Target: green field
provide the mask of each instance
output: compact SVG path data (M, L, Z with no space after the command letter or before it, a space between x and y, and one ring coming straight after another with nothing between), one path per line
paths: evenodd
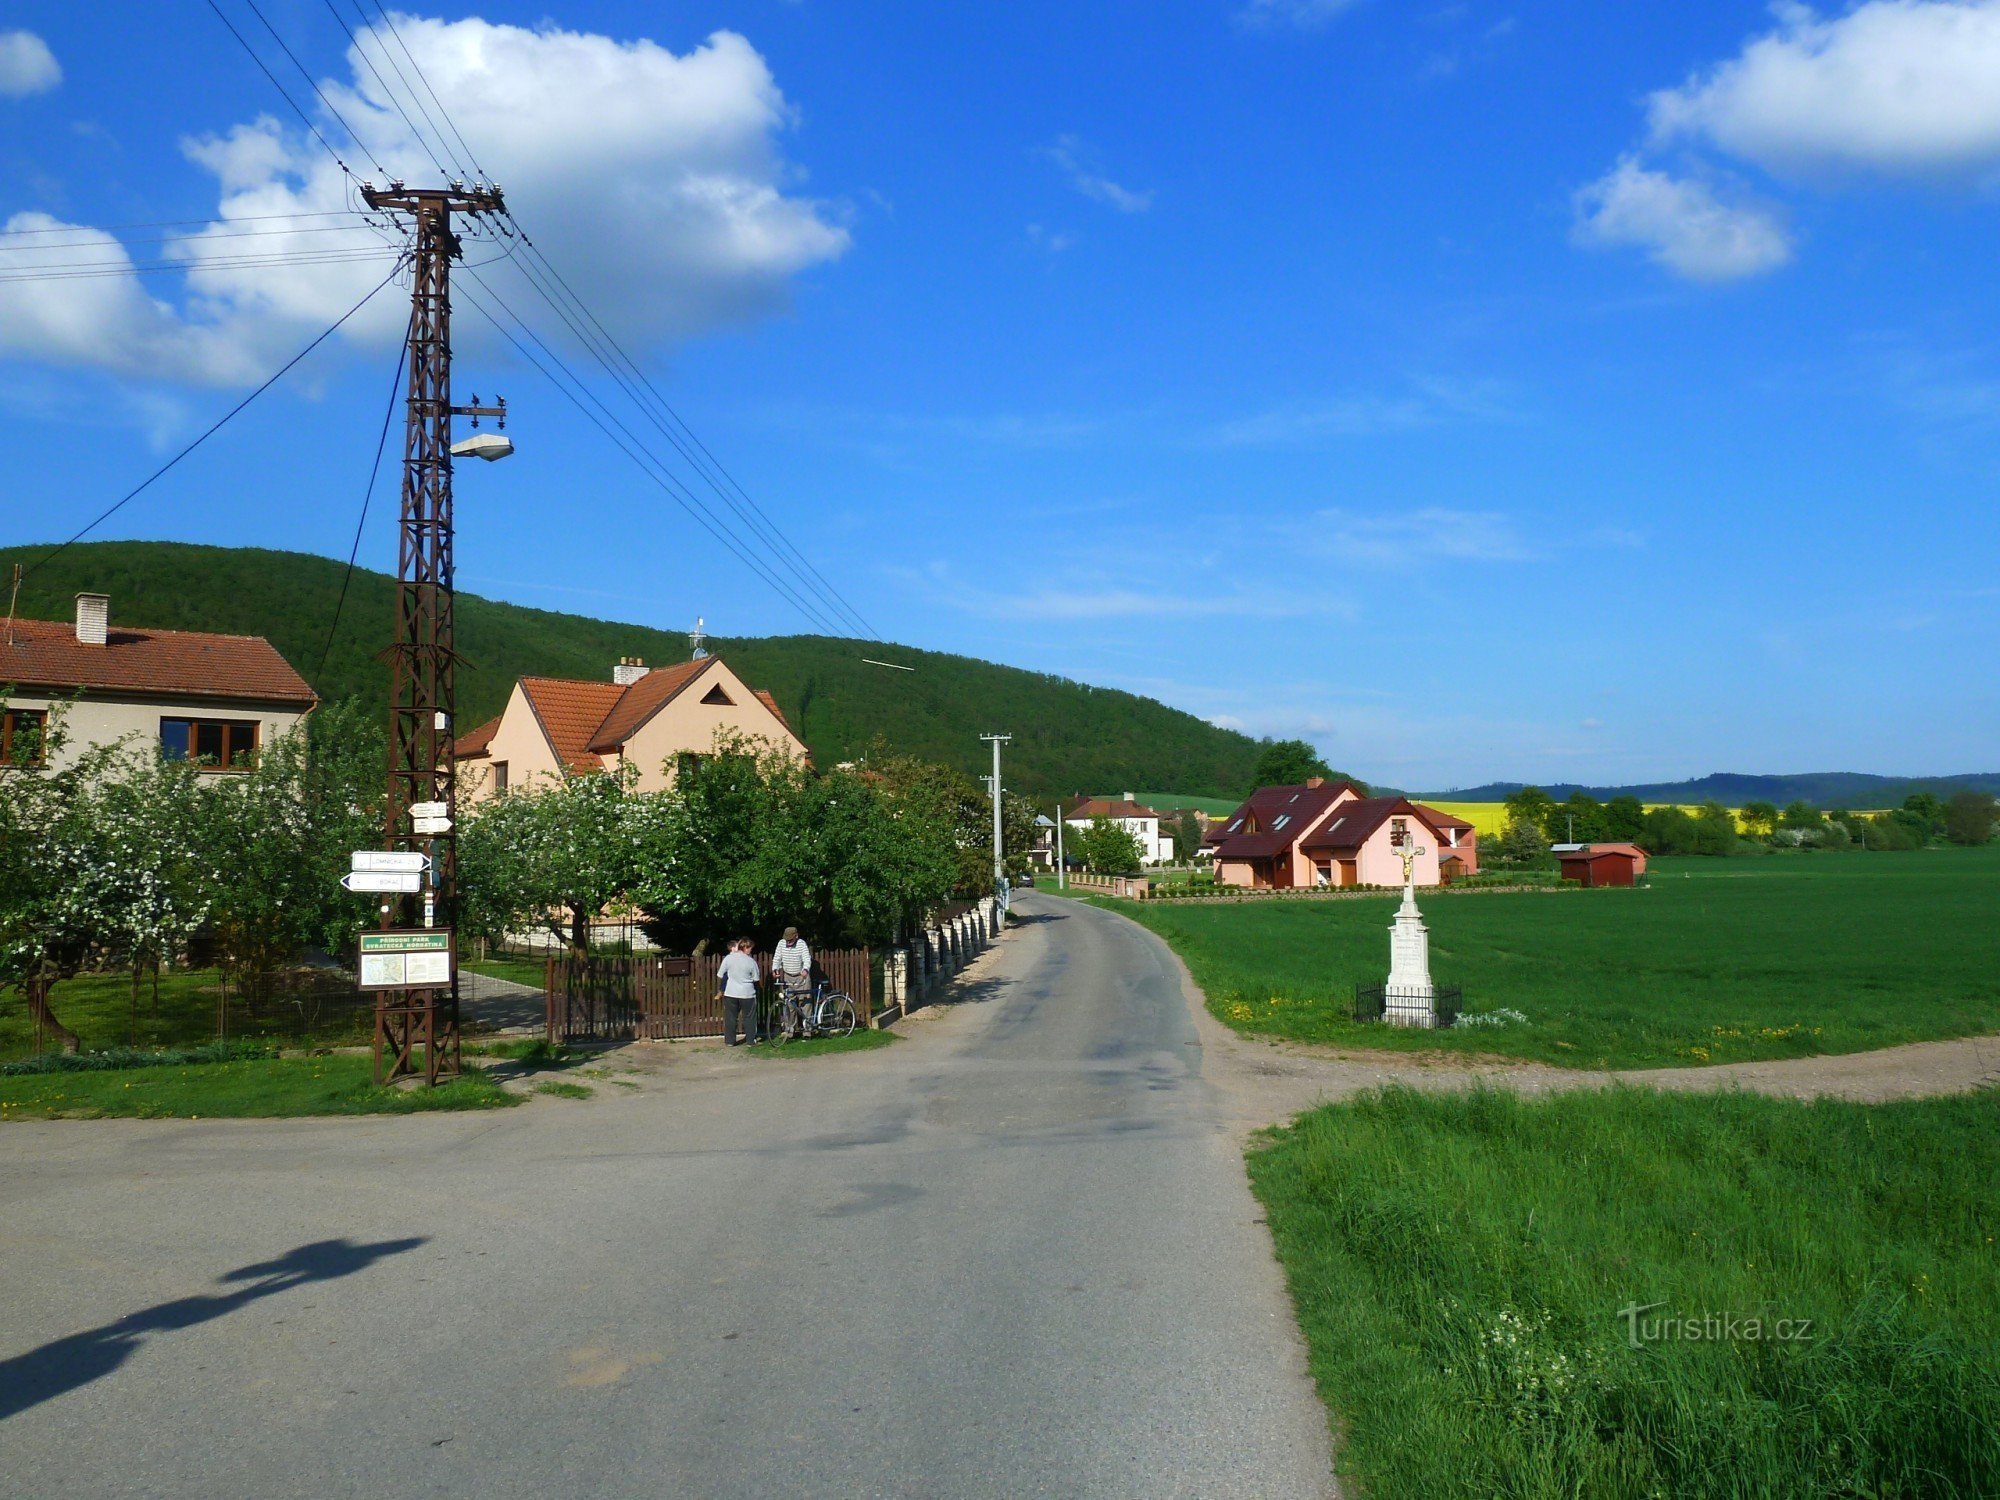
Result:
M1994 1272L2000 1205L2000 1102L1988 1094L1882 1106L1782 1101L1748 1095L1676 1096L1623 1088L1524 1101L1498 1092L1431 1096L1398 1089L1309 1113L1250 1156L1250 1172L1283 1260L1319 1390L1339 1421L1337 1463L1365 1495L1438 1497L1974 1496L2000 1494L2000 1279Z
M337 1054L0 1077L0 1122L32 1118L133 1116L147 1118L273 1117L394 1113L503 1107L520 1102L471 1065L457 1081L434 1088L390 1089L375 1085L371 1057Z
M1156 930L1182 955L1219 1019L1244 1032L1349 1046L1492 1053L1574 1066L1667 1067L1865 1050L1913 1041L2000 1031L2000 846L1900 854L1838 854L1654 861L1651 888L1534 894L1434 894L1422 899L1437 984L1463 986L1467 1012L1516 1011L1526 1021L1419 1033L1352 1021L1354 987L1386 976L1393 897L1205 904L1100 902Z

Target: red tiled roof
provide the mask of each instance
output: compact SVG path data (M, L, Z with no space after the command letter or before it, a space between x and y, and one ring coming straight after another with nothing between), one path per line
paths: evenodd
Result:
M1088 820L1100 817L1115 819L1158 819L1161 815L1152 809L1125 799L1088 798L1076 803L1065 816L1072 820Z
M10 640L0 633L0 683L21 687L79 689L140 694L228 698L309 706L317 700L310 686L264 637L169 630L112 628L103 647L78 643L73 623L15 619Z
M530 706L560 760L571 770L602 770L603 759L590 748L597 730L628 689L614 683L531 677L519 679Z
M1610 855L1643 859L1647 857L1645 852L1640 846L1627 842L1592 843L1574 851L1565 851L1559 854L1559 860L1566 861L1578 859L1591 860Z
M754 691L754 696L766 707L787 731L796 734L772 693L767 690L759 689Z
M701 674L716 659L704 658L648 671L627 687L613 689L617 699L588 738L587 746L590 751L616 751L648 720Z
M491 741L500 725L502 719L495 717L458 738L454 748L455 755L459 760L487 755Z

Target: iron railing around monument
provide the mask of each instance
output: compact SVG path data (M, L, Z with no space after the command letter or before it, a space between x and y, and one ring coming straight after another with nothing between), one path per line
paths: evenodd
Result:
M1387 1007L1388 991L1386 984L1356 986L1354 1014L1357 1022L1378 1022L1384 1019ZM1463 991L1461 986L1443 986L1434 988L1432 1004L1439 1028L1455 1025L1463 1008Z

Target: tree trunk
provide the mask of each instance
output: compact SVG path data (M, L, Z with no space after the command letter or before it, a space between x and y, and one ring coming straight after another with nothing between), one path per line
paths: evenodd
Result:
M40 976L25 980L23 987L30 1013L39 1028L55 1037L61 1051L67 1054L76 1054L80 1049L80 1037L58 1020L48 1006L48 994L53 982Z
M130 982L129 1033L129 1045L136 1050L138 1045L137 1032L137 1024L140 978L140 969L136 962L131 971Z
M573 906L570 941L573 951L580 956L587 954L589 946L589 927L587 915L580 906Z

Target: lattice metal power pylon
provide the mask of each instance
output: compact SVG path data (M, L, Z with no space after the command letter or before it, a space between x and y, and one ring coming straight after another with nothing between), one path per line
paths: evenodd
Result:
M504 417L504 403L495 408L452 406L449 265L462 254L451 215L505 212L500 189L491 186L409 189L394 181L386 191L364 186L363 197L371 209L409 215L414 222L412 304L408 335L408 393L399 536L397 619L390 660L392 674L384 848L427 853L430 863L421 894L385 897L381 909L382 927L414 926L419 903L422 927L453 926L456 914L456 766L452 445L453 414ZM430 1084L459 1072L457 967L453 962L449 987L383 991L377 996L376 1077L383 1083L419 1070ZM411 808L442 804L444 831L420 832ZM421 821L436 829L436 815Z

